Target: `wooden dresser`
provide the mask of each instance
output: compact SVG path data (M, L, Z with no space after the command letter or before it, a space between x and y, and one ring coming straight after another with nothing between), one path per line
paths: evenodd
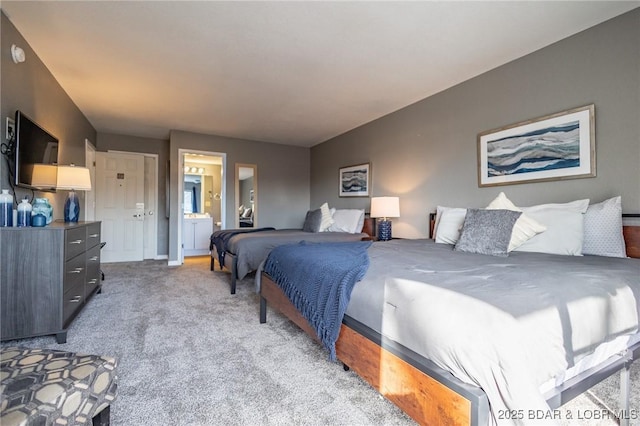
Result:
M74 224L55 222L45 227L15 228L0 228L0 340L7 340L55 334L58 343L65 343L69 324L81 310L92 295L101 290L100 272L101 222L81 222Z

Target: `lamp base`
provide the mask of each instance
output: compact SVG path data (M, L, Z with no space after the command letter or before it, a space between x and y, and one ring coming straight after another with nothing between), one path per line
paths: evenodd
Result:
M392 230L391 221L387 220L382 220L377 223L378 229L378 240L381 241L387 241L392 239Z
M77 223L79 219L80 208L79 201L78 197L76 196L75 192L71 191L66 201L64 207L64 222L68 222Z

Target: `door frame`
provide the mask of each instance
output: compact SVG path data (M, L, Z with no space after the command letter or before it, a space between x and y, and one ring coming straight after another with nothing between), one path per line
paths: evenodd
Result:
M159 169L158 171L159 163L159 154L150 154L144 153L145 161L150 158L155 164L155 173L153 177L155 191L154 202L152 206L145 205L145 214L146 218L151 218L152 225L150 225L154 231L154 236L143 234L145 241L148 237L153 240L153 248L152 250L153 256L144 258L149 258L158 259L158 220L157 216L158 210L158 199ZM149 192L145 185L145 199L148 195ZM149 210L153 211L152 215L147 214Z
M92 187L92 190L87 192L92 194L90 196L85 193L84 202L85 221L95 221L95 199L96 177L96 166L95 162L96 152L96 147L89 140L85 138L85 167L89 168Z
M183 265L184 261L183 234L184 208L184 160L185 154L197 154L207 156L221 157L222 161L221 192L221 215L222 229L226 229L226 203L227 199L226 195L227 165L227 153L208 151L180 148L179 147L178 152L178 212L179 216L178 223L177 241L178 249L178 263Z

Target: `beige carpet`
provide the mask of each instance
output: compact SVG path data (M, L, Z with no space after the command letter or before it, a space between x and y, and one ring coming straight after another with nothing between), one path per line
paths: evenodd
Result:
M53 336L2 343L6 345L19 344L30 347L43 347L114 356L119 359L119 395L112 408L112 425L408 425L414 423L352 372L344 372L340 364L329 362L323 349L284 317L270 311L267 324L258 324L259 301L251 278L239 281L237 295L229 294L228 273L209 270L209 257L188 259L183 267L168 267L165 260L102 265L106 275L102 294L96 295L70 327L67 344L57 345ZM616 425L606 410L591 395L585 394L558 410L560 423L567 425ZM597 386L593 393L616 409L617 387L617 375ZM634 386L631 409L640 409L640 390ZM633 368L633 382L637 383L638 369Z

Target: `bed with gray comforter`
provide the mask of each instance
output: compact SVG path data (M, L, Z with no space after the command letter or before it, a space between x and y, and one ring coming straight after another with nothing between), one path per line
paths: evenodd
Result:
M267 256L273 248L286 244L292 244L304 241L309 242L338 242L359 241L370 236L365 233L327 232L306 232L299 229L280 229L278 230L266 231L262 232L236 235L228 241L228 253L235 257L235 271L237 279L242 279L250 272L258 270L261 263L265 260Z
M537 253L515 252L504 258L453 251L452 246L435 243L431 240L394 240L374 243L369 250L370 266L364 278L353 289L346 315L429 359L464 382L481 387L489 399L494 422L501 423L498 415L508 410L525 413L550 409L540 391L542 384L561 382L567 369L578 364L604 342L613 342L624 348L636 341L640 314L640 260L594 256L563 256ZM533 423L536 419L523 418L524 423Z

